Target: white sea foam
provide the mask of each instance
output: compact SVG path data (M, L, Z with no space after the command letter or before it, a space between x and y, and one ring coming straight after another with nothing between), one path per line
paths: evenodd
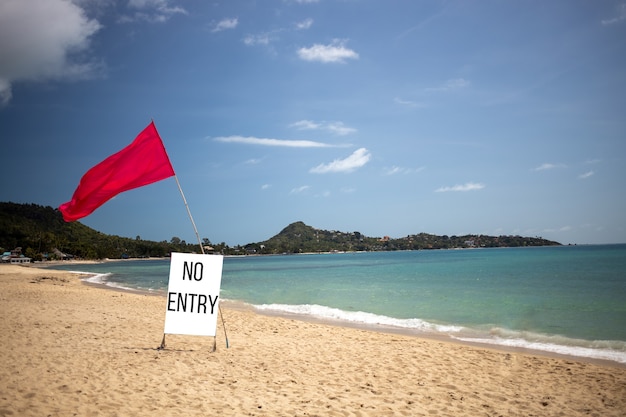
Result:
M108 283L106 281L106 277L112 275L109 273L95 274L92 272L70 270L69 273L75 274L86 275L90 275L87 277L82 279L82 281L96 284L100 284L104 285Z
M486 344L527 349L565 355L612 361L620 363L626 363L626 342L618 341L590 341L579 339L574 339L556 335L546 335L529 332L518 332L500 328L491 329L489 335L480 335L477 331L460 326L435 324L427 321L415 318L409 319L400 319L359 311L346 311L319 305L308 305L265 304L255 306L257 310L292 314L369 325L387 326L413 330L420 332L432 332L447 335L457 340L472 343Z
M526 340L521 338L513 338L509 339L500 337L486 338L454 337L458 340L473 343L479 343L535 350L565 355L613 361L626 364L626 351L608 348L597 347L587 347ZM587 344L606 345L619 344L624 342L602 341L595 341L593 342L586 342Z
M83 279L84 282L101 285L105 285L110 287L115 288L126 290L136 291L138 289L125 286L115 282L108 281L107 278L113 275L112 273L103 273L101 274L95 274ZM77 271L68 271L68 272L85 275L94 274L90 272ZM148 291L152 291L149 288Z
M112 274L109 273L106 273L102 274L96 274L87 278L86 277L83 281L91 283L98 284L106 285L108 284L106 278Z
M445 325L438 325L417 318L407 319L401 319L389 317L361 311L346 311L339 309L314 304L298 305L274 304L266 304L264 305L256 305L256 309L267 311L283 312L292 314L310 316L323 319L329 319L360 324L389 326L427 332L452 333L461 331L464 327Z

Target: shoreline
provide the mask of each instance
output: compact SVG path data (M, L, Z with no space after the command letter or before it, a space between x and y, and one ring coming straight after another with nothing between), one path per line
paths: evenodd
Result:
M420 330L389 325L357 322L343 319L293 313L285 311L261 309L251 304L237 300L221 300L220 305L225 307L248 311L261 316L277 317L311 323L334 326L341 328L350 328L387 334L392 334L456 344L464 346L469 346L492 350L497 352L516 353L568 360L581 361L599 365L626 369L626 363L610 359L556 352L549 350L518 346L511 346L504 344L464 340L442 333L434 331ZM116 286L101 282L89 281L90 277L97 275L82 276L81 281L86 285L98 287L108 290L162 297L166 297L166 290L157 290L153 291ZM84 264L114 262L124 262L126 259L99 261L58 261L58 264L76 263L77 265ZM152 260L164 258L148 258ZM81 272L71 272L77 274Z
M56 270L0 265L0 330L6 336L0 339L0 357L4 365L0 370L0 416L130 415L143 416L162 414L173 416L204 415L292 416L296 415L355 416L429 416L479 416L516 415L621 416L626 408L626 369L589 362L483 348L418 337L263 315L232 305L223 304L230 347L226 348L220 319L217 330L217 350L211 354L212 338L168 334L166 350L156 350L162 337L165 312L162 298L85 284L76 274Z

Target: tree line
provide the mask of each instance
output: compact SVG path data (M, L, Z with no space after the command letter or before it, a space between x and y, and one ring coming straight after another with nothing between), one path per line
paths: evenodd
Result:
M470 235L456 236L438 235L423 233L408 235L402 238L378 237L368 237L357 231L351 232L332 231L317 229L300 222L296 222L289 225L278 234L266 241L246 245L245 249L249 253L268 254L291 253L306 253L344 251L386 251L473 248L500 247L551 246L560 245L560 243L544 239L540 237L504 236Z
M64 255L85 259L167 257L171 252L200 253L198 243L189 243L177 237L157 242L143 239L139 236L132 238L104 234L78 222L65 222L59 210L49 206L0 202L0 252L21 248L24 255L34 260L59 259ZM224 243L214 244L207 238L202 238L202 244L209 252L229 255L315 253L342 251L381 251L500 247L543 246L561 244L538 237L469 235L459 236L441 236L424 233L409 235L401 238L377 237L368 237L357 231L349 232L317 229L300 222L294 222L266 241L233 246Z
M174 236L168 241L157 241L144 240L139 236L132 238L104 234L78 222L65 222L59 210L51 207L34 204L20 204L3 201L0 205L0 250L7 251L20 247L24 255L35 260L47 259L52 260L59 259L64 255L85 259L111 259L157 257L169 256L170 252L200 252L198 244L192 244ZM207 246L211 243L205 237L204 241Z

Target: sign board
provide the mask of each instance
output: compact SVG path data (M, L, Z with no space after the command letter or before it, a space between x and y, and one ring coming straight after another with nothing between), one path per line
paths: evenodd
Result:
M177 334L207 336L215 336L218 312L218 301L222 276L223 256L219 255L172 253L171 258L167 298L164 334Z

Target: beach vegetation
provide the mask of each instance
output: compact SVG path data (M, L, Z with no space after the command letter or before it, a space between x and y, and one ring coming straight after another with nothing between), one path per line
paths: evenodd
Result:
M190 253L199 251L198 245L190 245L178 238L174 238L169 242L164 241L158 242L141 239L140 235L133 238L104 234L78 222L65 222L59 210L51 207L34 204L20 204L3 201L0 205L0 248L9 248L20 247L24 248L24 253L35 261L50 260L89 259L108 259L166 257L173 251Z
M328 231L311 227L300 221L290 224L275 236L263 242L249 244L245 247L249 253L262 254L337 252L368 251L385 251L470 248L495 247L553 246L561 243L544 239L540 237L502 236L472 235L456 236L438 235L423 233L410 235L400 238L392 238L388 236L376 237L368 237L357 231L353 232Z
M176 236L160 242L145 240L138 236L133 238L104 234L78 222L65 222L59 210L49 206L0 202L0 250L7 251L17 247L22 247L26 255L36 261L47 260L90 259L112 259L166 257L172 252L195 253L201 252L197 243L191 244ZM369 237L358 231L347 232L318 229L299 221L289 225L268 240L244 245L229 246L224 242L214 244L206 237L202 239L203 247L214 253L229 255L247 255L383 251L503 247L542 246L561 244L538 237L470 235L458 236L441 236L425 233L412 234L399 238L383 237Z

